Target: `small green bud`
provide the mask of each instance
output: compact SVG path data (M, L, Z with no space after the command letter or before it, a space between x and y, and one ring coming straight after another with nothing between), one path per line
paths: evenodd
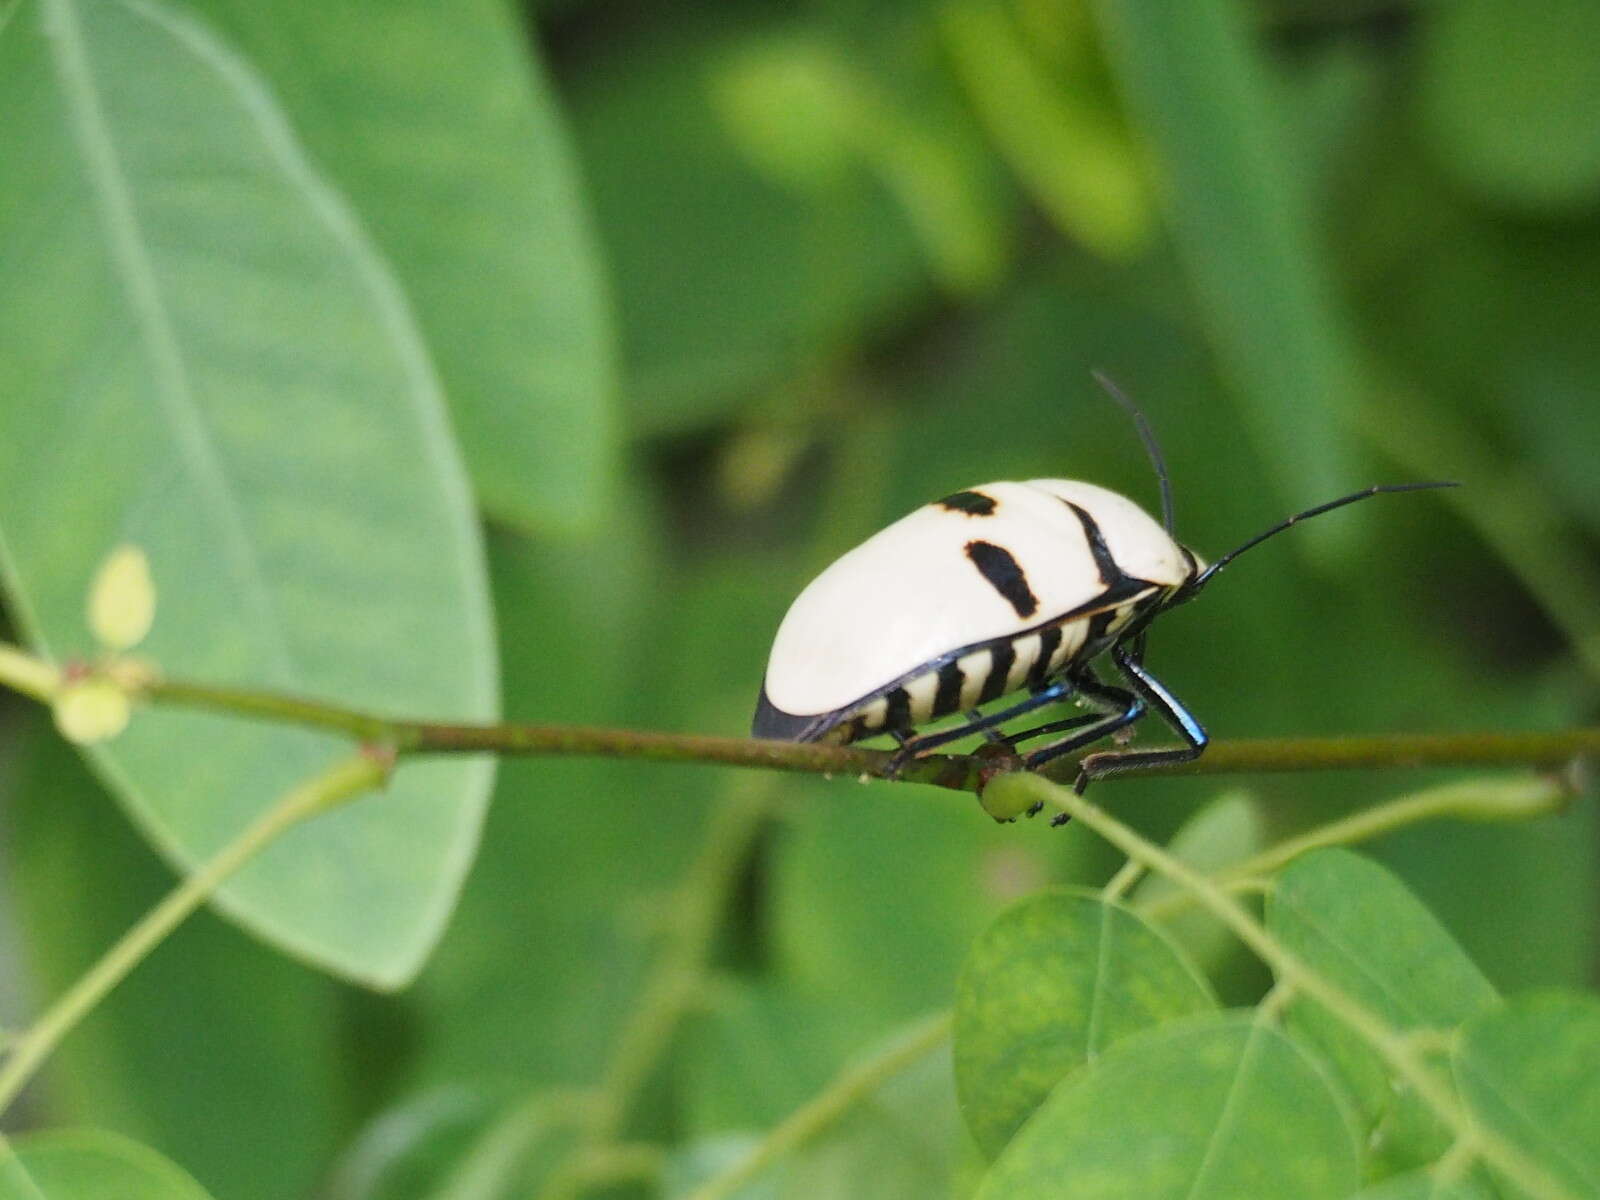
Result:
M1026 781L1026 776L1020 772L1007 772L994 776L980 794L980 802L987 813L998 822L1013 821L1033 805L1037 797Z
M111 680L100 677L90 677L65 684L56 695L52 706L55 723L64 738L78 744L90 744L114 738L127 726L130 715L130 703L127 693Z

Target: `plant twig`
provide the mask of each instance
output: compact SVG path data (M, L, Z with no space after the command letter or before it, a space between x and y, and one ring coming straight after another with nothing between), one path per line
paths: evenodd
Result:
M382 784L388 773L387 757L358 752L294 788L182 882L145 915L8 1047L10 1052L0 1070L0 1113L6 1110L47 1055L80 1020L189 915L208 900L218 887L287 829Z
M146 693L153 701L271 718L321 728L392 746L399 756L465 753L577 755L699 762L885 778L893 755L885 750L566 725L445 723L386 718L308 699L257 691L164 680L152 683ZM1226 740L1213 742L1202 757L1191 762L1148 764L1114 777L1282 772L1384 767L1516 766L1559 767L1583 755L1600 755L1600 728L1581 728L1551 733L1396 734L1343 737ZM931 755L911 761L898 778L963 791L978 791L1002 764L984 755ZM1089 754L1061 759L1043 772L1052 779L1071 780Z
M687 1200L725 1200L772 1163L815 1138L839 1121L851 1108L905 1068L927 1055L949 1038L952 1020L951 1013L945 1012L923 1020L870 1059L847 1068L817 1094L768 1132L743 1158L688 1195Z
M1240 881L1272 875L1296 858L1317 848L1358 844L1411 825L1442 818L1477 820L1516 820L1551 814L1560 810L1571 798L1564 783L1550 776L1521 776L1508 779L1473 779L1436 787L1365 809L1284 840L1255 855L1225 867L1210 877L1225 889ZM1138 907L1145 916L1160 917L1195 902L1194 892L1178 891L1154 898Z
M658 1064L683 1016L699 1000L720 918L752 842L768 815L773 792L770 786L740 778L710 816L699 852L680 882L666 918L667 940L654 962L640 996L616 1042L612 1056L584 1114L576 1143L567 1161L553 1171L541 1195L547 1200L576 1195L598 1161L608 1158L639 1093Z
M61 673L55 666L12 645L0 643L0 682L33 699L47 703L53 698L61 683Z
M302 696L156 677L143 681L138 696L155 703L276 720L342 734L361 743L388 746L398 756L494 753L505 755L573 755L706 763L886 779L894 756L885 750L582 726L512 723L474 724L392 718ZM1600 756L1600 728L1590 727L1547 733L1396 734L1343 737L1226 740L1213 742L1202 757L1191 762L1144 764L1116 776L1263 773L1369 768L1493 766L1561 767L1583 756ZM934 754L912 760L895 778L961 791L978 792L997 774L1013 765L981 748L972 755ZM0 683L47 703L53 697L61 676L55 667L15 647L0 643ZM1042 772L1049 778L1068 782L1098 750L1057 760Z
M1490 1130L1476 1126L1458 1104L1447 1083L1439 1078L1403 1033L1390 1027L1381 1017L1322 977L1284 947L1215 881L1194 870L1075 792L1034 776L1019 777L1014 784L1083 823L1124 853L1194 894L1198 902L1220 919L1272 970L1278 982L1315 1001L1369 1045L1458 1137L1473 1140L1482 1158L1523 1189L1546 1200L1577 1200L1565 1187L1519 1149Z

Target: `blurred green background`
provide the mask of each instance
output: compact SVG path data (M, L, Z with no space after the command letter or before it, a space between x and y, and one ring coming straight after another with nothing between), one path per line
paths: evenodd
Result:
M1089 379L1099 367L1140 401L1166 448L1182 540L1209 558L1292 510L1374 482L1454 477L1457 492L1376 499L1272 543L1154 630L1148 662L1217 737L1570 726L1600 714L1600 7L1587 0L1250 3L1042 0L674 4L289 4L163 4L229 48L391 269L439 378L483 520L506 716L736 735L746 731L772 633L797 589L828 560L926 499L987 480L1049 475L1095 480L1156 506L1156 486L1133 429ZM1101 881L1117 861L1083 829L993 825L970 799L923 789L684 767L553 760L502 763L478 854L437 948L407 990L370 993L304 966L208 912L188 923L73 1036L30 1093L22 1124L95 1124L145 1140L225 1197L422 1195L502 1112L599 1079L662 938L667 899L729 803L764 813L720 908L710 974L628 1126L637 1138L680 1145L769 1126L860 1052L911 1018L948 1006L966 946L1003 903L1053 880ZM6 1026L58 992L172 883L172 874L37 711L8 701L3 736ZM76 305L78 253L18 254L43 212L79 202L72 124L45 111L83 81L46 64L40 30L77 11L106 110L139 113L166 75L113 67L138 40L61 1L0 6L0 89L19 118L0 148L0 310L21 336L1 348L0 434L19 444L77 427L84 390L32 363ZM1429 825L1376 846L1505 990L1596 982L1600 842L1591 795L1563 816L1524 827ZM1246 789L1275 836L1452 776L1380 773L1105 784L1098 799L1163 838L1223 787ZM37 543L104 551L83 521L101 477L87 471L5 496L0 527L46 526ZM899 1152L878 1195L935 1195L963 1150L885 1109ZM11 563L16 637L77 613ZM264 417L254 433L285 464L307 461L317 438ZM208 93L160 96L179 156L209 153L182 141ZM1219 969L1223 995L1251 999L1260 969L1233 959ZM231 235L152 253L230 258ZM156 562L162 592L207 589L203 563L176 583ZM262 307L256 338L270 345L278 309Z

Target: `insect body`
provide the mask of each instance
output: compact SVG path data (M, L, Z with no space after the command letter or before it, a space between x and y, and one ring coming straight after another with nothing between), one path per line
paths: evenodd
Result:
M1032 767L1131 723L1142 714L1149 699L1101 682L1089 668L1090 660L1128 640L1197 577L1203 565L1137 505L1112 491L1084 482L1044 479L987 484L954 494L907 515L835 562L801 593L779 628L753 724L755 736L798 741L850 742L877 733L895 734L908 754L932 748L1076 694L1105 712L1076 720L1089 728L1035 751L1026 760ZM1026 690L1023 703L940 733L913 739L907 736L917 725ZM1199 725L1173 705L1175 724L1196 754L1206 738ZM1154 685L1162 708L1166 691Z
M916 754L981 731L1011 747L1050 734L1064 734L1021 757L1031 769L1129 726L1152 709L1183 739L1180 746L1097 755L1077 784L1138 765L1199 757L1208 739L1201 725L1144 665L1145 629L1158 613L1193 598L1233 558L1300 520L1379 493L1451 485L1407 484L1371 487L1295 515L1251 539L1208 566L1171 536L1171 499L1160 454L1136 410L1113 390L1138 420L1162 484L1164 522L1158 522L1130 500L1091 483L1053 479L990 483L951 494L902 518L833 563L796 598L776 635L752 725L754 736L794 741L847 743L883 732L899 742L896 768ZM1094 711L1005 735L997 727L1047 705L1076 697ZM916 727L960 711L968 719L953 728L914 736ZM1116 685L1101 680L1091 663L1107 653L1122 677ZM1018 693L1017 703L983 716L978 706Z

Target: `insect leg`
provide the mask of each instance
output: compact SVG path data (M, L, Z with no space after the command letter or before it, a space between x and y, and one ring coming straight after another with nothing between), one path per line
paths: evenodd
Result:
M1181 702L1157 679L1149 673L1135 655L1120 646L1112 648L1112 656L1133 690L1187 743L1181 747L1121 752L1106 752L1092 756L1094 761L1086 760L1074 787L1081 793L1091 781L1134 768L1157 763L1192 761L1201 755L1209 741L1206 731Z
M988 730L1004 722L1060 700L1071 692L1073 686L1068 680L1058 680L1011 707L991 715L968 720L959 726L938 732L904 739L896 734L901 743L888 767L888 775L892 778L914 757L927 751L976 733Z
M993 744L1011 746L1010 739L992 727L988 727L984 731L986 741ZM983 720L983 715L979 709L974 708L967 711L966 715L970 723Z
M1137 721L1146 711L1146 703L1141 696L1125 689L1104 684L1086 665L1074 672L1073 680L1079 692L1104 711L1087 728L1029 753L1024 760L1029 769L1035 769L1056 758L1088 745ZM1063 813L1052 820L1051 825L1065 824L1069 818Z
M1048 734L1081 727L1091 723L1103 720L1106 714L1102 712L1093 712L1049 723L1016 733L1004 735L1000 740L1010 745L1014 746L1023 741Z

